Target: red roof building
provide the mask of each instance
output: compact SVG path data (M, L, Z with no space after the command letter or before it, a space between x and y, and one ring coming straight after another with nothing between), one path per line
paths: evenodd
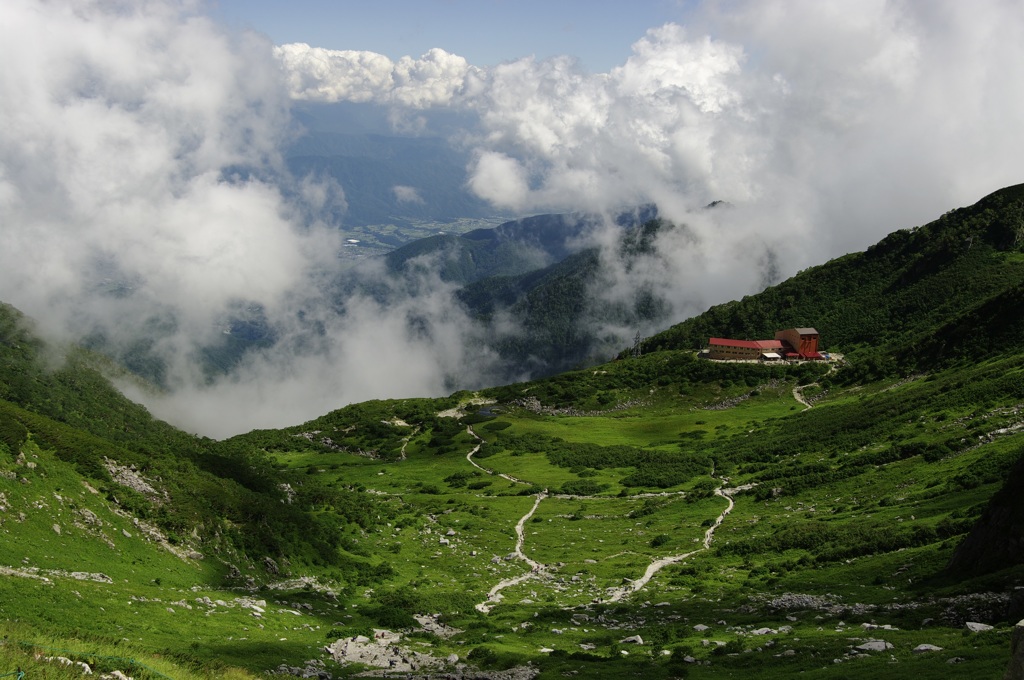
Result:
M782 358L797 360L819 360L824 358L818 351L819 332L812 328L795 328L776 332L776 338L772 340L740 340L725 338L709 338L709 358L724 360L752 360L773 361Z

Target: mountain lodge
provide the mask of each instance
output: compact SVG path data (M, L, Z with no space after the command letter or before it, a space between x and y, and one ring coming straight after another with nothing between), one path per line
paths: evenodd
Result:
M819 332L813 328L793 328L775 332L775 340L739 340L723 338L710 338L708 354L708 358L723 360L758 360L762 361L797 360L822 360L826 358L818 352Z

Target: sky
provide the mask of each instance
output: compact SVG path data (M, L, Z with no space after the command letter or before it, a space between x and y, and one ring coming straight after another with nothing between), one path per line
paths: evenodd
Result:
M589 235L602 254L602 286L590 292L596 302L620 303L641 289L661 295L670 309L665 326L842 254L865 248L892 231L924 223L1024 177L1024 5L1017 0L699 0L683 4L607 2L206 3L196 0L4 0L0 9L0 296L34 318L47 337L67 342L99 337L126 351L142 346L167 363L167 394L137 394L156 415L210 437L299 423L355 400L441 395L488 383L488 337L455 301L429 261L416 268L416 285L396 284L369 265L364 274L394 288L387 305L360 295L337 302L325 284L337 266L346 187L326 176L291 177L282 156L296 129L293 113L303 102L375 107L397 135L438 135L467 154L466 187L498 209L523 214L577 210L610 215L625 207L655 202L665 218L688 227L659 235L652 253L626 267L616 256L614 227ZM279 341L218 380L208 381L196 357L223 338L228 318L258 307ZM637 328L598 328L628 347ZM454 131L437 126L438 118L454 111L465 125ZM729 210L702 210L713 200L727 200Z
M588 72L605 72L627 59L630 45L650 27L685 19L688 3L678 0L649 0L634 2L615 0L380 0L372 2L347 0L211 0L210 14L228 26L256 31L266 35L276 44L303 43L328 49L373 51L397 60L404 56L418 57L436 47L461 56L477 66L490 66L528 56L542 59L572 54Z

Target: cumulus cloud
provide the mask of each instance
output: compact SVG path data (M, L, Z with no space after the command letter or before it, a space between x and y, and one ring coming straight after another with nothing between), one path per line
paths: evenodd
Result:
M419 65L398 79L399 65L386 60L377 78L367 64L379 61L372 53L348 53L343 68L315 69L317 50L300 45L279 47L292 83L314 73L326 99L370 100L403 108L454 107L476 112L480 126L459 141L476 149L469 185L496 205L524 210L590 209L655 200L677 214L715 199L780 211L778 220L794 218L791 201L804 204L797 224L775 224L796 236L815 235L816 250L799 256L812 259L868 244L893 228L917 222L1014 180L1022 140L1012 130L1024 107L1019 89L1011 86L1024 75L1024 13L1017 2L994 0L966 5L954 0L927 3L876 1L839 2L750 0L732 3L707 2L692 6L687 25L657 26L636 41L628 61L607 73L586 74L568 56L540 61L528 57L483 70L467 66L462 58L435 50L416 61L406 57L401 63ZM308 97L309 88L292 86L293 97ZM348 84L374 81L372 93ZM310 65L283 54L304 54Z
M424 204L424 201L418 190L414 187L402 185L396 185L391 188L397 200L400 203Z
M473 86L473 80L480 70L470 66L464 58L435 47L417 59L406 56L395 62L383 55L368 51L332 50L309 46L303 42L274 47L274 53L284 66L292 97L301 100L328 102L342 101L388 103L415 108L450 105L458 94Z

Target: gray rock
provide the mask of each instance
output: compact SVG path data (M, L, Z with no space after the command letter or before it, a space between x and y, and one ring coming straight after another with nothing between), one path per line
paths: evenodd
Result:
M693 627L693 631L694 630L698 632L702 632L708 630L709 630L710 627L706 625L702 624L698 624Z
M993 626L986 624L975 622L970 622L970 621L965 624L966 628L972 632L983 632L992 630Z
M641 636L635 635L624 638L619 641L620 644L634 644L643 645L644 643Z
M870 651L884 651L892 648L893 645L883 640L870 640L855 647L856 650L865 652Z
M920 654L929 652L942 651L943 648L931 644L925 643L919 645L912 650L914 654Z
M1011 659L1003 678L1005 680L1024 680L1024 620L1020 620L1015 626L1012 635L1010 648L1011 652Z

